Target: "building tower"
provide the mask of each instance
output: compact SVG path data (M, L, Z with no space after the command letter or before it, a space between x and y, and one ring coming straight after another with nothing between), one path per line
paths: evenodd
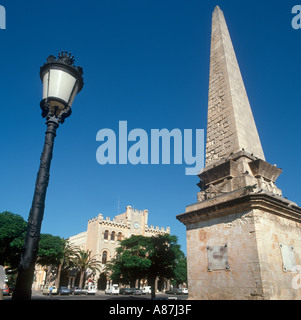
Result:
M186 212L176 218L186 225L189 294L191 299L301 299L301 291L293 288L292 283L296 264L301 266L301 208L294 203L282 197L282 191L274 184L282 170L266 161L236 57L223 13L217 5L212 16L212 24L209 85L206 154L206 165L199 175L200 181L198 185L201 189L197 197L198 202L186 207Z

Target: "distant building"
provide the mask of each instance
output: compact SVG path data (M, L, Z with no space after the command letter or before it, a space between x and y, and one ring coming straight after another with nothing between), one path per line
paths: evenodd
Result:
M101 262L101 272L94 275L90 275L87 280L97 283L99 279L100 274L104 272L106 263L116 256L116 249L120 241L133 235L141 235L149 237L155 235L170 233L170 228L148 226L148 210L143 210L143 211L135 209L128 205L125 212L114 217L112 220L108 217L104 218L102 214L99 214L98 216L88 220L87 231L82 232L68 238L70 244L84 250L91 250L94 257ZM50 267L44 267L36 264L35 271L35 276L32 289L40 289L47 284L55 285L56 275L55 270ZM69 282L69 286L72 287L75 285L76 272L68 271ZM163 287L169 287L170 282L164 282ZM106 282L105 285L108 286L110 282ZM158 286L158 280L155 285Z
M79 233L79 234L72 236L68 239L70 244L81 248L82 249L92 251L92 256L93 256L102 263L102 273L104 270L105 264L116 256L116 249L119 245L119 241L128 238L132 235L141 235L149 237L155 235L170 233L170 228L156 227L148 225L148 210L139 210L135 209L128 205L125 212L114 217L112 220L108 217L104 218L102 214L99 214L98 216L88 220L87 231ZM98 279L99 275L96 276L94 280Z

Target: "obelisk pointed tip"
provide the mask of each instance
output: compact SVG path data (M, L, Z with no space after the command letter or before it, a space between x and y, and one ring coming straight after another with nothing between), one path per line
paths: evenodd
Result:
M223 12L217 5L212 15L212 25L209 84L208 111L208 118L210 122L207 129L206 160L206 164L211 164L228 157L232 153L236 153L243 148L249 153L259 158L264 160L264 155L250 105L230 36Z
M222 11L218 5L216 5L214 11L212 12L218 11Z

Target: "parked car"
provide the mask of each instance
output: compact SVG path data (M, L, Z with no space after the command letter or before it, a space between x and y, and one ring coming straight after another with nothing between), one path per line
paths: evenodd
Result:
M140 289L134 288L122 288L119 290L119 294L135 295L142 295L143 293L144 292Z
M45 285L47 286L44 286L43 291L42 290L43 295L47 295L49 294L49 290L50 286L49 285ZM53 295L57 294L57 288L54 286L52 286L52 293Z
M119 292L119 289L118 284L114 284L112 285L107 289L105 290L105 294L109 294L113 295L111 294L117 294L118 296Z
M145 294L151 294L151 286L146 286L142 288L142 289L143 294L147 295Z
M175 294L175 295L179 293L179 289L175 288L174 289L166 290L165 293L168 294Z
M12 294L15 288L15 286L13 283L10 287L9 285L9 294Z
M131 294L136 295L142 295L143 293L142 289L135 288L131 288L133 293Z
M7 285L5 285L3 291L3 296L9 296L10 293L9 288Z
M82 291L84 294L89 295L95 295L97 291L97 289L95 285L86 285Z
M187 295L186 294L188 295L188 289L186 288L181 288L183 289L177 289L179 290L178 293L179 294Z
M70 289L67 287L60 287L58 290L58 294L61 295L69 295L70 293Z
M133 289L129 288L122 288L119 290L119 294L124 295L129 295L133 294Z
M73 295L78 295L82 294L82 289L79 287L74 287L70 289L70 293Z

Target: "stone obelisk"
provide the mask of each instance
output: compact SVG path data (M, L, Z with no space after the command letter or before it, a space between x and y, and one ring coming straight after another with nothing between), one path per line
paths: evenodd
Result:
M207 143L206 146L206 164L208 165L229 156L232 153L240 151L243 149L261 159L265 159L247 95L234 50L223 13L217 6L213 13L212 20L212 31L211 46L210 69L209 88L208 111Z
M206 166L199 175L200 181L198 185L201 189L197 197L198 202L186 207L186 212L176 218L186 225L189 298L194 299L301 299L301 290L293 289L292 284L296 264L301 266L301 208L294 203L282 197L282 193L275 183L282 170L266 162L256 126L235 53L223 13L217 5L212 16L212 25L210 63L206 152Z

